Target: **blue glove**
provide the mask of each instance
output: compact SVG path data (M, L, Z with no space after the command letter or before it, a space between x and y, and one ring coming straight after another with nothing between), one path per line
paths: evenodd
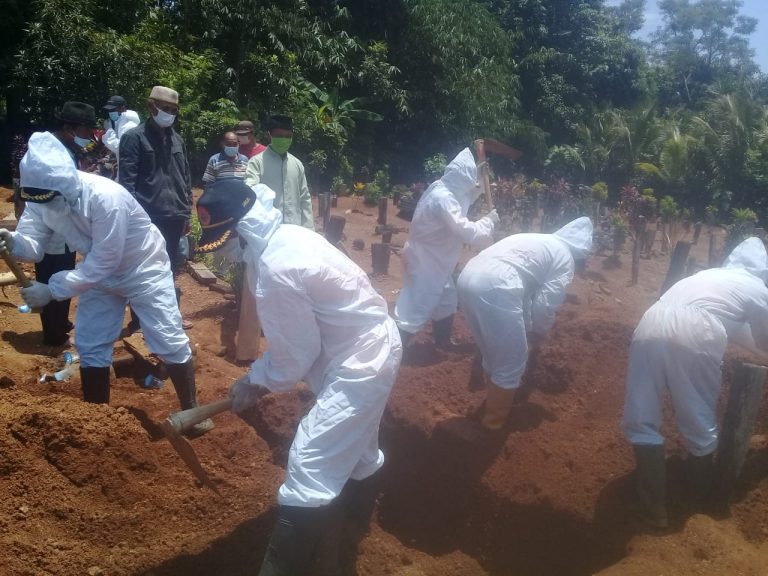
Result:
M259 398L269 392L266 388L260 385L251 383L248 374L246 374L234 382L229 389L229 396L232 400L231 411L239 414L251 407L257 402Z
M41 308L50 302L54 298L48 285L34 280L30 286L20 290L23 299L31 308Z

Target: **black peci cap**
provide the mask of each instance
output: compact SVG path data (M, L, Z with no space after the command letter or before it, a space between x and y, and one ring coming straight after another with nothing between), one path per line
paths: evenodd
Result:
M197 252L204 253L211 252L222 247L229 238L232 231L239 221L253 206L257 198L256 193L240 179L228 178L216 182L208 187L197 203L197 212L202 230L202 235L198 242Z

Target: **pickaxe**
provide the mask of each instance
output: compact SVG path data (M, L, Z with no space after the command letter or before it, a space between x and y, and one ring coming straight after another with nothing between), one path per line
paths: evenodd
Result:
M481 171L481 185L490 209L493 209L493 202L490 189L489 172L487 161L486 152L491 152L510 159L515 160L521 156L522 152L498 141L493 139L485 138L487 139L479 139L474 141L475 148L477 159L477 163Z
M192 446L182 435L186 431L190 430L193 426L215 415L230 409L233 401L228 398L210 404L189 409L171 414L160 426L166 437L185 463L199 480L215 492L220 495L218 488L210 479L200 463Z

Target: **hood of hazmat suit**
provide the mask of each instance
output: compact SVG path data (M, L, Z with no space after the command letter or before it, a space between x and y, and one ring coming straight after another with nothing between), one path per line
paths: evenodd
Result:
M580 260L586 258L592 248L593 232L593 226L591 220L587 217L580 217L567 224L552 234L568 245L575 260Z
M250 263L255 264L267 246L270 239L282 223L282 213L274 207L275 192L262 183L251 187L257 195L257 200L251 210L240 219L236 227L239 236L246 242L248 249L243 252L243 260ZM248 269L255 270L255 265Z
M20 164L21 186L54 190L62 194L46 204L28 204L15 233L14 255L22 260L41 261L52 234L60 234L71 249L86 256L75 269L54 274L48 282L55 299L61 300L79 295L96 285L106 287L127 286L138 289L142 286L150 286L169 268L169 264L163 237L137 202L122 186L106 178L76 170L66 148L51 133L34 133L29 141L28 150Z
M316 403L300 423L289 457L286 482L279 489L278 500L281 505L313 507L328 504L337 496L349 478L360 479L370 476L384 463L377 443L379 422L397 373L402 351L397 327L389 316L386 301L372 286L366 273L340 251L315 232L300 226L281 223L280 211L266 205L257 204L238 222L237 231L246 241L244 260L248 263L248 285L255 298L259 318L269 346L264 355L253 363L249 372L249 381L275 392L288 391L303 379L316 395ZM263 202L264 192L259 191L258 196Z
M756 237L752 237L745 240L736 246L723 264L723 268L740 268L745 270L764 281L768 280L768 254L762 241Z
M405 271L404 285L395 307L395 317L399 327L408 333L416 333L431 319L443 319L456 311L456 296L452 275L458 261L462 244L477 245L491 242L494 225L492 218L486 216L475 222L468 220L467 213L471 205L480 195L477 179L477 169L471 151L466 147L446 167L444 175L426 190L419 201L410 228L410 233L403 252Z

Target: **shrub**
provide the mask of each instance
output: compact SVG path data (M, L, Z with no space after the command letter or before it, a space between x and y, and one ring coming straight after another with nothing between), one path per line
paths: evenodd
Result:
M441 153L437 154L424 160L423 168L425 176L428 182L431 182L440 178L443 174L448 163L447 157Z
M594 201L599 202L605 202L608 197L608 187L606 183L601 181L594 184L591 188Z
M659 211L664 221L668 222L677 215L678 211L678 206L675 200L670 196L666 196L661 199L659 206Z
M727 233L725 245L725 250L727 254L741 242L753 234L755 224L758 220L757 215L754 211L748 208L741 209L735 208L731 210L732 222L727 228Z

